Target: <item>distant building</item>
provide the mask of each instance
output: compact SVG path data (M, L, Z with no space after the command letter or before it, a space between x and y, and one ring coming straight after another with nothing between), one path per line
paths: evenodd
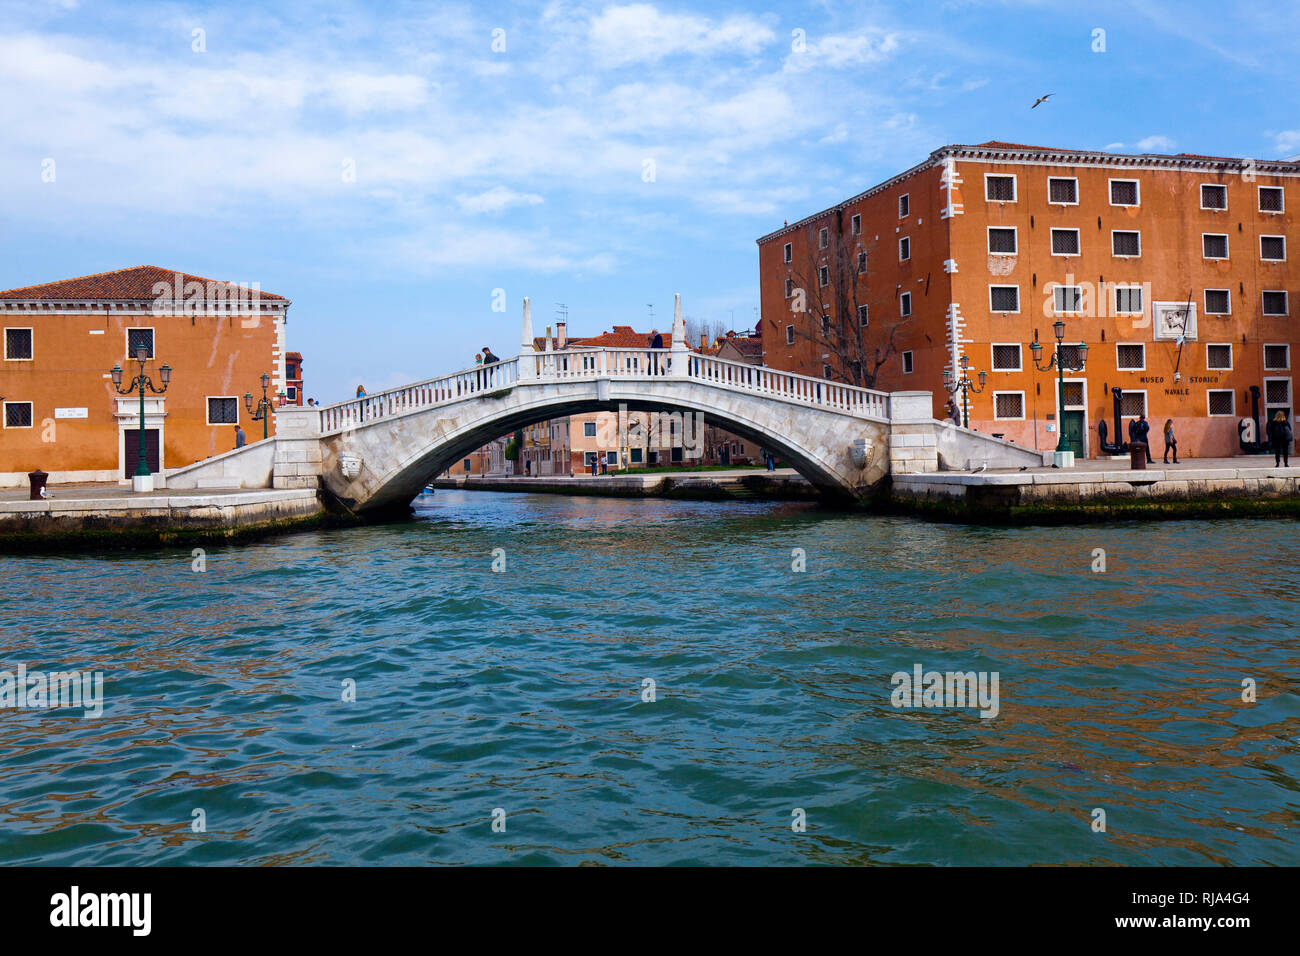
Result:
M303 391L302 357L300 353L291 351L286 353L285 360L286 404L290 405L303 406L306 402Z
M144 372L160 387L162 364L172 368L171 383L163 395L145 394L145 439L148 464L155 475L233 449L235 424L242 424L251 441L262 436L245 407L244 393L261 396L260 375L270 374L272 395L289 388L286 328L289 300L280 295L152 266L141 266L0 292L0 321L5 335L1 370L0 485L25 485L27 473L40 467L53 481L127 481L136 469L139 438L139 395L116 393L109 371L119 365L124 388L141 369L134 355L140 347L147 357Z

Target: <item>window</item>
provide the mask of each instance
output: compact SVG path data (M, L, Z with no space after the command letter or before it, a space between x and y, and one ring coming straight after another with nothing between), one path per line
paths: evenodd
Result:
M866 252L860 251L857 257L857 274L864 274L867 270L867 256Z
M861 327L867 327L869 323L868 306L866 305L859 305L857 311L859 323Z
M608 451L606 454L606 462L610 465L617 465L618 461L618 451Z
M598 460L598 452L585 452L583 456L585 466L589 467Z
M1203 257L1209 259L1228 259L1228 236L1224 234L1202 234L1203 252Z
M1061 343L1056 347L1060 362L1068 366L1079 367L1084 364L1079 344Z
M986 201L1011 202L1016 202L1016 177L1012 175L1001 175L985 174Z
M1054 289L1054 311L1058 313L1067 313L1080 311L1082 307L1082 287L1076 286L1056 285Z
M463 468L465 472L470 472L472 468L472 462L470 458L466 458L463 462Z
M818 276L819 286L824 287L829 284L829 271L827 266L819 266L817 272Z
M1286 291L1276 291L1266 290L1261 293L1262 312L1267 316L1286 316L1288 312L1288 295Z
M828 228L823 227L819 229L818 236L818 245L820 249L825 249L828 245Z
M1280 213L1284 211L1283 187L1269 186L1259 186L1258 191L1259 203L1258 201L1259 212Z
M131 328L126 330L127 334L126 344L128 357L134 358L138 348L143 344L147 351L147 358L154 359L154 330L150 328Z
M910 210L910 198L909 194L904 194L898 198L898 217L903 218L908 217Z
M631 448L629 451L630 462L634 464L642 463L643 459L643 450L640 448Z
M1146 414L1146 391L1137 391L1125 389L1122 393L1121 400L1121 416L1125 418L1139 417Z
M1223 289L1206 289L1205 294L1205 310L1207 314L1217 314L1222 315L1230 313L1230 297L1229 290Z
M1022 350L1020 344L995 344L991 345L992 351L992 367L994 371L1022 371Z
M851 218L850 222L851 230L851 234L856 236L861 233L861 214L854 214Z
M1263 348L1263 361L1265 370L1284 370L1289 369L1289 344L1265 344Z
M827 379L831 379L833 376L833 371L831 365L827 364L823 364L823 378Z
M1227 190L1225 185L1202 184L1200 188L1201 194L1201 208L1208 210L1227 210Z
M793 325L786 325L786 345L794 345L795 331Z
M1115 289L1115 313L1120 314L1139 314L1143 313L1142 286L1123 287L1118 285Z
M1117 257L1135 257L1140 256L1140 233L1136 231L1112 231L1112 254Z
M1049 203L1054 204L1071 205L1078 204L1078 191L1077 178L1069 177L1048 177L1049 191Z
M1018 286L1012 285L1010 286L990 286L990 308L991 312L1010 313L1019 313Z
M1290 408L1291 402L1290 379L1264 379L1266 406L1273 406L1285 408Z
M297 399L297 390L296 386L287 386L286 391L286 395L288 403L296 403Z
M909 350L901 353L903 374L908 374L912 373L914 369L913 352Z
M13 402L5 401L4 406L4 428L28 428L33 426L33 407L31 402L25 402L17 401Z
M795 287L794 280L787 277L785 285L785 292L786 298L790 298L794 296Z
M584 437L592 438L596 437L596 422L587 422L583 424L583 433Z
M5 328L4 353L5 360L33 360L33 330L29 328Z
M1227 389L1207 390L1207 411L1209 416L1216 417L1233 416L1235 412L1235 391Z
M1145 369L1145 351L1144 344L1117 344L1116 368L1120 370L1140 371Z
M670 461L674 463L679 463L683 461L683 448L679 446L671 448L670 453Z
M911 292L902 292L899 297L900 303L900 315L904 317L912 315Z
M1053 255L1072 256L1079 256L1079 229L1053 228L1051 232L1051 251Z
M994 392L994 418L1000 420L1024 419L1024 392Z
M1261 259L1269 261L1283 261L1286 257L1284 236L1260 236L1260 253Z
M899 260L904 261L910 259L910 237L903 237L899 239Z
M988 250L990 254L1017 254L1017 230L1013 227L1009 228L1001 227L989 227L988 232Z
M1110 204L1118 206L1134 206L1139 205L1139 188L1137 180L1125 180L1111 179L1110 184Z
M788 242L784 244L783 251L783 258L785 263L789 263L792 262L792 243Z
M207 425L234 424L239 424L239 400L235 397L207 397Z
M1216 370L1227 371L1232 369L1232 345L1225 343L1219 344L1206 344L1206 358L1205 362L1207 370Z

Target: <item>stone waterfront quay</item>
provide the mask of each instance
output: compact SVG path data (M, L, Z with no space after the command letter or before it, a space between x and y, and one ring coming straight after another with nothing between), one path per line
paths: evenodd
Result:
M777 500L816 500L820 494L809 481L792 469L783 468L772 471L761 469L738 469L721 471L648 473L632 473L592 476L586 475L529 477L521 476L457 476L435 479L430 487L499 492L524 492L621 497L658 497L709 500L736 498L761 498Z
M1300 516L1300 467L1274 467L1270 457L1242 457L1190 460L1173 466L1156 462L1143 469L1131 469L1127 458L1080 461L1072 468L985 469L981 471L943 471L892 476L889 504L896 509L928 516L999 523L1069 523L1081 520L1106 520L1116 518L1157 518L1251 516Z
M107 483L56 486L53 497L30 501L26 490L0 490L0 551L18 552L87 547L133 547L242 540L274 532L313 526L328 519L319 494L315 489L262 489L160 490L150 494L134 494L130 488Z

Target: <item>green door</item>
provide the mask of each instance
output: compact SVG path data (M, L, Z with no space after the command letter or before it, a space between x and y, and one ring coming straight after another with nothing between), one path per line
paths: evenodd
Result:
M1077 457L1082 458L1084 454L1084 410L1067 410L1063 412L1062 432L1069 449L1073 451Z

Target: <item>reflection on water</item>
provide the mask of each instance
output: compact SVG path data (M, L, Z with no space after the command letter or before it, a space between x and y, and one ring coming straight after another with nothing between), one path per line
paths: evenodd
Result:
M1252 521L1000 530L867 517L787 503L695 503L445 492L419 500L416 522L312 533L209 552L205 573L192 573L190 550L99 556L0 558L0 666L105 671L106 712L94 721L70 711L0 710L0 861L52 863L1023 863L1300 864L1300 687L1294 610L1300 559L1293 521ZM967 711L891 708L891 673L924 669L999 672L1002 709L993 721ZM1259 703L1241 702L1242 679L1258 681ZM808 832L791 832L793 808L807 810ZM1106 810L1108 833L1091 832L1092 809ZM1093 549L1106 549L1107 573L1091 573ZM507 811L506 833L492 832L491 811ZM806 572L791 572L793 548L806 552ZM192 832L193 810L205 811L207 833ZM655 681L657 701L642 702L643 680ZM505 549L506 571L492 573L495 548ZM356 702L342 701L344 680L356 681Z

